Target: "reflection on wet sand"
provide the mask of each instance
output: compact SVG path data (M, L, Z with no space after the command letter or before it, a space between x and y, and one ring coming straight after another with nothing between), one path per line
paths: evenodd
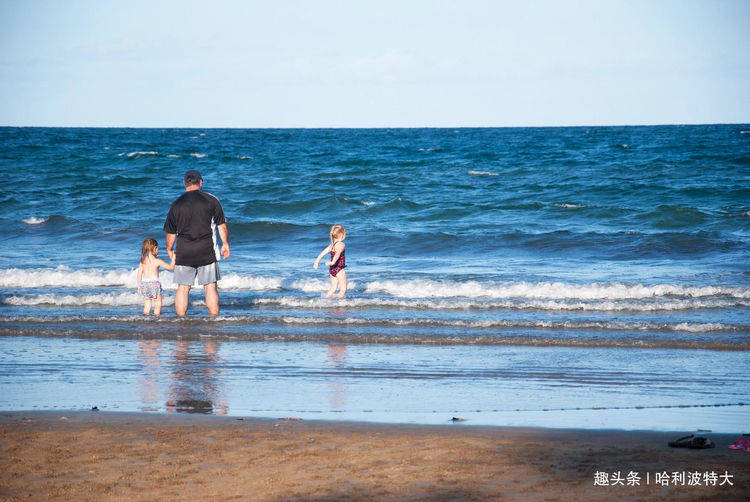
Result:
M228 406L223 396L218 379L220 373L217 367L220 363L218 355L219 342L211 341L192 345L201 347L200 351L191 352L191 345L189 341L178 341L174 343L173 360L162 368L160 354L162 342L155 340L138 340L138 357L143 370L139 378L139 393L143 411L160 411L158 404L161 399L160 379L168 374L169 381L165 412L175 412L228 414Z
M329 402L331 410L343 410L346 404L345 394L346 388L346 384L340 376L334 375L329 378ZM337 370L345 367L347 362L346 356L347 346L343 345L328 343L328 365Z
M268 418L291 417L314 419L445 424L452 417L464 418L477 425L694 430L698 428L734 433L747 423L747 401L750 378L736 369L748 366L746 351L696 351L688 357L675 357L671 350L634 350L560 347L442 346L363 344L220 341L207 337L197 340L100 340L17 337L0 338L0 410L89 409L95 404L101 410L219 413Z
M160 367L159 355L161 344L160 340L138 340L138 358L142 365L142 373L138 379L140 399L142 404L141 411L159 411L158 405L160 392L159 381Z
M219 372L217 368L219 343L215 341L209 341L202 343L202 351L190 353L190 341L179 341L175 343L174 358L174 365L171 372L169 395L166 405L166 412L178 412L214 414L225 415L228 411L228 406L221 395L218 379Z

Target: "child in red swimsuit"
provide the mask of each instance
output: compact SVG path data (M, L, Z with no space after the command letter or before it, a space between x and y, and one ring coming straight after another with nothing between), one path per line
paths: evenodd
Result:
M313 266L316 270L320 262L324 255L330 252L331 256L331 260L325 263L329 266L329 271L331 284L330 289L326 292L326 297L332 297L338 288L338 298L344 298L347 290L347 280L345 268L345 247L344 240L346 236L346 231L343 225L332 225L330 232L330 243L319 255L315 261Z

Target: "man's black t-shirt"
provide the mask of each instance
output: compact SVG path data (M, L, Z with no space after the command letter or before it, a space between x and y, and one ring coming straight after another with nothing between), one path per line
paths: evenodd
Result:
M218 246L216 247L214 227L225 223L225 218L222 207L218 199L212 195L198 190L192 190L184 193L174 201L170 207L164 226L165 233L177 234L177 249L176 264L194 267L198 267L217 262Z

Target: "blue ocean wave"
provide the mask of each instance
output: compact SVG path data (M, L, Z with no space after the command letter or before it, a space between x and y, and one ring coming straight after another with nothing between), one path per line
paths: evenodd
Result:
M723 324L739 326L746 299L722 296L633 298L569 298L586 294L572 287L563 297L499 298L506 291L487 284L503 280L521 284L666 284L677 288L706 287L747 289L750 285L750 187L747 124L698 126L537 128L246 130L238 129L0 128L0 166L6 187L0 198L0 270L32 270L6 289L33 288L36 297L4 290L0 311L14 313L74 308L84 294L111 315L138 302L133 292L95 290L128 287L144 237L157 237L164 255L164 218L171 202L183 192L182 174L195 167L203 173L204 189L220 198L229 225L232 257L221 265L228 291L253 291L242 298L221 297L237 308L265 308L262 302L281 296L298 299L273 307L318 310L327 306L291 304L326 289L326 270L312 271L312 261L328 242L329 225L337 223L347 226L347 273L352 280L351 300L403 303L350 308L418 309L455 300L459 291L470 295L453 307L475 313L491 310L481 299L486 292L499 309L525 313L560 312L560 324L573 323L581 312L604 312L612 317L633 312L671 312L673 325L715 325L716 318L704 319L706 310L728 318ZM66 281L73 281L72 291L58 291ZM402 297L404 291L427 299ZM54 275L60 266L72 272Z

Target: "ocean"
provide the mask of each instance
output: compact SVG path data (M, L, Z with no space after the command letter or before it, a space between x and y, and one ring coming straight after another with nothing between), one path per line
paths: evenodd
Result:
M79 409L95 405L105 409L196 412L428 423L439 423L456 414L481 424L681 429L695 424L736 433L749 419L750 319L750 124L626 127L430 129L168 129L0 128L0 169L6 186L0 197L0 390L0 409ZM205 190L219 197L227 217L232 255L221 263L221 317L207 318L200 288L193 290L188 319L174 317L171 273L163 272L165 314L159 318L141 316L135 277L143 238L156 237L164 256L164 220L171 201L182 193L182 174L190 168L202 171ZM331 224L346 225L348 296L343 300L322 298L328 283L326 266L314 271L311 263L327 243Z

